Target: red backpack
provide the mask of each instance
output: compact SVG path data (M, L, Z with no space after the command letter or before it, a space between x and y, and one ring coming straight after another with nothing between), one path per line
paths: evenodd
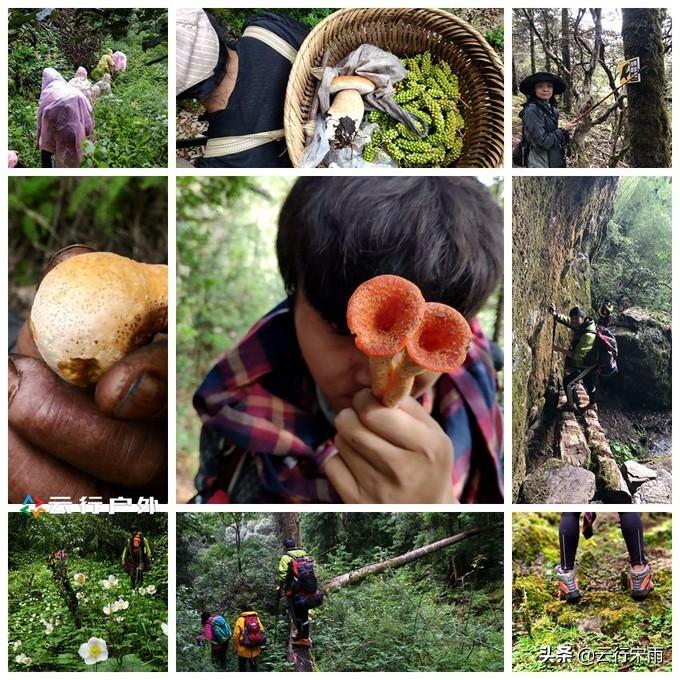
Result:
M244 625L241 643L244 646L250 648L255 648L263 646L265 639L264 634L261 628L258 616L255 614L250 614L245 616L244 617Z

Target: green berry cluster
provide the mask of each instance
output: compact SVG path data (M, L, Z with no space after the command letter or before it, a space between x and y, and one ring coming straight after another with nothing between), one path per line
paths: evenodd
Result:
M464 121L458 109L460 98L458 79L447 62L441 61L434 63L429 51L403 60L406 71L406 78L395 85L394 100L405 109L421 119L427 127L427 134L424 138L413 132L405 125L396 121L386 114L374 111L369 114L369 121L378 124L369 144L364 148L363 157L368 162L374 161L381 148L403 167L445 167L451 165L462 153Z

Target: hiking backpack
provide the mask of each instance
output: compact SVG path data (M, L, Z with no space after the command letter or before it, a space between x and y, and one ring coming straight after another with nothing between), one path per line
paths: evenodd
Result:
M596 326L596 333L597 355L597 369L599 374L604 377L614 376L618 371L617 358L618 360L618 350L616 338L610 330L604 326Z
M211 626L213 637L213 641L220 644L227 642L231 637L231 631L225 619L221 616L215 616L208 619Z
M518 167L528 167L528 161L530 146L524 135L524 130L523 130L521 139L512 151L512 164Z
M314 569L314 563L313 559L307 556L301 557L295 557L291 555L292 560L289 567L290 575L290 590L292 597L294 606L305 606L309 608L317 607L321 605L323 601L323 593L319 590L318 581Z
M265 641L264 634L261 628L258 616L255 614L244 616L244 625L241 643L244 646L250 648L255 648L263 646Z

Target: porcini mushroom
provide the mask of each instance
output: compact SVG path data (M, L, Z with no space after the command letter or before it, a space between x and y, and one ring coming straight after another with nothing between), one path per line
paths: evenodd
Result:
M410 393L415 376L425 371L440 373L453 371L463 364L467 355L472 337L469 325L464 317L456 310L444 304L429 302L425 306L419 327L407 340L404 351L398 364L393 371L390 383L385 390L381 400L384 406L392 407Z
M380 400L391 379L393 358L405 347L410 336L418 329L426 303L418 287L407 279L393 275L380 275L365 282L358 287L349 300L347 310L347 322L349 330L355 335L355 343L358 349L368 356L371 375L373 395Z
M362 96L374 90L376 85L370 80L360 76L337 76L331 82L329 93L336 95L326 114L326 134L331 147L340 148L349 145L358 132L365 111Z
M30 327L35 344L46 363L58 374L70 383L83 387L95 382L116 362L135 348L147 343L167 326L168 286L166 265L144 264L109 252L94 252L76 255L59 263L45 275L37 291L31 312Z

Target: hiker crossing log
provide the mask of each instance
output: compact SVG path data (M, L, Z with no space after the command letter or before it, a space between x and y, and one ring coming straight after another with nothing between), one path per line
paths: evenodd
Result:
M354 584L362 581L371 574L379 573L401 566L438 550L489 530L502 527L502 523L495 523L484 527L471 529L427 545L382 562L371 564L335 577L326 582L321 588L327 594L339 589L347 585Z
M295 672L311 672L313 668L311 651L311 647L302 647L293 645L293 639L296 628L289 611L289 628L288 651L287 658L288 662L292 664ZM311 620L310 622L310 640L311 638Z

